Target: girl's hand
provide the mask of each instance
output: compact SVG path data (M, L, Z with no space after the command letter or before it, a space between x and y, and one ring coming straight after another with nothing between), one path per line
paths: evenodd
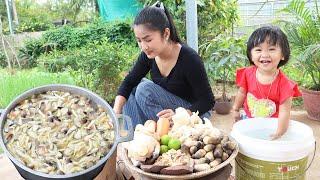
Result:
M232 116L234 120L234 122L238 122L237 121L241 120L240 112L235 110L232 110Z
M278 127L275 134L270 135L271 139L271 140L275 140L279 138L284 134L285 134L288 128L289 124L290 114L292 101L292 97L291 97L286 100L285 101L284 103L279 106L279 112L278 123Z
M281 138L279 137L283 136L277 133L273 134L270 135L271 140L275 140Z
M160 118L166 118L171 119L171 117L175 114L173 110L171 109L165 109L157 113L157 116Z

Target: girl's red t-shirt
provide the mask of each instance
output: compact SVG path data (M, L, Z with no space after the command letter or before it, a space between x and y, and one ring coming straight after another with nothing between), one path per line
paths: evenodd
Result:
M294 97L301 96L301 93L298 88L297 84L286 77L284 73L280 70L277 76L272 83L268 84L262 84L257 81L256 77L256 73L257 67L255 66L248 67L242 68L236 71L236 84L240 87L244 88L246 95L244 103L244 109L246 114L249 118L258 117L278 117L279 111L279 106L283 103L290 97Z

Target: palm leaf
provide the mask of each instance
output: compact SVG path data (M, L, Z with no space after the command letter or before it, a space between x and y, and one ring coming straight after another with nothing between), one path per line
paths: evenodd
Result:
M282 21L287 25L291 25L285 28L287 32L293 31L295 30L299 32L300 37L293 40L297 40L293 42L298 42L304 44L306 40L307 42L305 43L313 42L315 42L313 38L313 37L317 37L320 32L319 27L319 22L317 22L314 16L314 13L309 10L305 5L305 2L300 0L292 0L287 7L282 10L284 12L289 14L293 16L295 18L292 20L286 20ZM295 34L294 37L297 37L297 34ZM293 32L291 33L295 33L297 32Z

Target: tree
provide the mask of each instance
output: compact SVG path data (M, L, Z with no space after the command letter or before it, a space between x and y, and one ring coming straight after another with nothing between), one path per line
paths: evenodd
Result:
M314 0L315 6L313 10L307 7L305 2L301 0L292 0L287 7L282 10L282 11L291 15L295 18L281 21L284 25L284 28L286 32L291 45L293 45L293 50L296 54L298 51L298 61L300 66L304 69L305 73L312 81L304 85L309 88L316 91L320 91L320 13L319 6L317 0Z
M0 14L2 22L5 20L3 19L7 17L7 13L5 4L5 0L0 0Z
M234 26L239 18L237 10L238 5L237 4L237 0L197 0L198 21L199 31L199 43L202 44L214 38L222 32L231 32ZM168 0L164 0L162 1L172 14L179 33L185 39L186 30L185 29L185 24L186 20L185 13L185 0L174 0L176 1ZM154 0L138 0L145 5L151 5L157 1Z
M92 9L94 14L97 9L98 5L98 4L96 0L71 0L70 3L70 9L74 12L72 20L75 22L77 17L79 14L81 10L81 8L86 7L88 9Z

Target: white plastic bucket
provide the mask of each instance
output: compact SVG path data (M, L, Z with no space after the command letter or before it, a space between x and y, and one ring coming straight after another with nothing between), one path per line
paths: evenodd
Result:
M231 136L239 143L239 152L236 158L236 180L261 179L304 179L307 168L308 158L315 147L315 141L312 129L308 126L300 122L290 120L288 130L284 136L277 140L271 141L268 137L277 130L278 118L252 118L239 121L233 125Z

